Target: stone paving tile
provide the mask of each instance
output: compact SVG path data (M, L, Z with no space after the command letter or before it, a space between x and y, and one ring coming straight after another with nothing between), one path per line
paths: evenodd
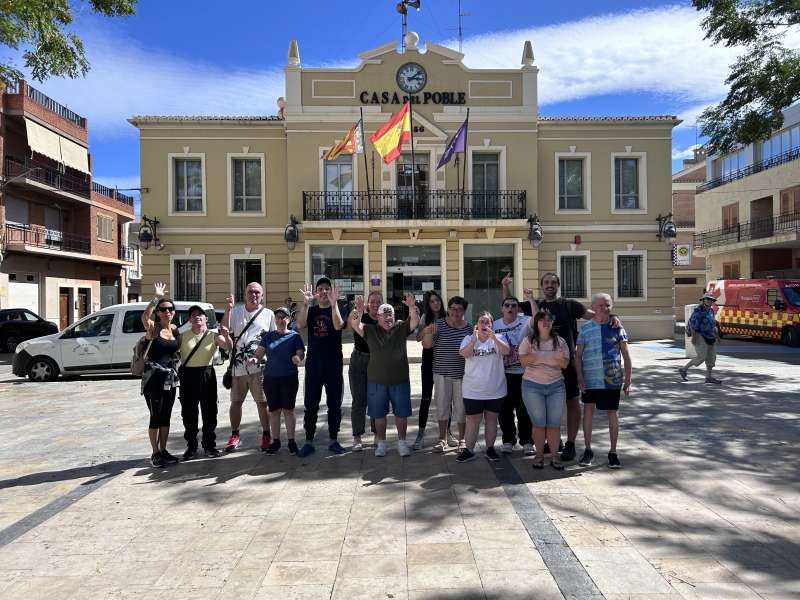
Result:
M658 571L633 548L615 548L611 550L604 548L575 546L571 548L603 594L610 593L669 593L671 589L670 585L665 578L660 575Z
M331 586L335 580L339 562L335 560L325 561L285 562L272 561L262 586L281 586L326 585Z
M452 564L443 569L441 565L419 564L408 564L408 590L446 590L454 588L462 588L477 590L482 588L479 572L474 564Z
M330 600L332 592L333 584L328 585L266 585L259 588L253 596L253 600Z
M447 589L432 588L434 589L413 590L409 589L408 596L409 600L488 600L482 588L456 588L452 587ZM493 597L492 600L500 600L499 597Z
M408 564L438 564L442 565L457 564L475 564L475 559L470 544L464 543L451 543L427 544L409 543L407 547L407 560Z
M506 548L489 548L473 547L473 554L475 562L481 574L492 571L513 571L517 569L528 571L533 571L547 568L539 552L534 547Z
M513 571L490 571L480 574L486 598L499 598L517 600L527 599L546 600L564 600L564 597L550 573L547 569L531 570L518 569Z
M407 583L405 573L403 576L393 577L375 577L367 579L361 578L337 578L333 588L332 600L407 600L408 596Z
M344 539L343 547L341 552L342 556L356 556L360 555L373 556L378 556L404 554L406 551L406 537L405 532L400 533L390 529L361 535L348 535Z

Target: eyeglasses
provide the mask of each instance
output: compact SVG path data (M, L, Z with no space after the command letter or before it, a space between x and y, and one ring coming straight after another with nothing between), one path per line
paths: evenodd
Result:
M504 303L503 306L505 308L517 308L518 306L518 304L514 303Z
M274 315L276 319L287 319L288 317L288 316L282 313L278 313Z
M175 312L175 308L173 307L160 307L159 306L158 311L163 313L170 312Z

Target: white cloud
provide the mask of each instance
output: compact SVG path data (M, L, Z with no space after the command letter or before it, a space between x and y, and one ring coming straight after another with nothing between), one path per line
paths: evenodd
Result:
M680 160L692 158L694 157L694 150L700 146L700 144L694 144L683 150L678 149L677 147L673 147L672 152L672 160Z

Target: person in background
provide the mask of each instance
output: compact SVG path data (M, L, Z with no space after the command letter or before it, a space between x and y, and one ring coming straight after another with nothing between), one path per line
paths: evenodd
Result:
M188 315L191 326L191 330L181 335L180 352L182 365L179 370L181 414L184 426L184 438L187 443L187 448L183 455L183 460L187 461L197 457L198 411L202 417L202 447L207 458L215 458L221 455L216 446L216 433L218 408L217 381L213 363L217 348L224 348L230 345L227 335L227 328L221 325L219 332L208 329L208 316L202 307L195 305L189 308Z
M433 367L433 348L423 348L421 364L421 375L422 389L418 419L418 432L413 447L416 451L424 448L424 439L433 393L434 382ZM434 290L425 292L423 300L423 314L417 327L416 338L418 342L422 342L423 331L427 325L446 317L443 300L440 294ZM450 432L448 427L448 444L455 446L457 442Z
M299 384L298 367L304 359L305 347L301 336L295 331L288 329L291 310L287 307L279 307L274 312L277 329L263 333L259 346L250 360L257 366L266 355L267 360L263 372L263 386L268 406L272 440L266 454L275 455L281 447L280 434L280 420L283 413L287 437L287 445L290 455L298 454L298 447L295 441L295 431L296 425L294 412Z
M592 297L593 318L582 326L576 341L575 366L584 406L583 423L585 450L579 464L583 466L591 466L594 455L591 445L592 437L592 423L594 408L608 412L610 443L610 450L608 454L608 468L616 469L621 466L616 450L619 431L618 411L621 391L627 396L630 392L632 368L627 341L627 334L623 328L614 327L611 323L612 300L608 294L598 293Z
M507 393L506 377L504 371L503 357L509 354L511 348L502 336L497 336L493 330L493 316L485 311L479 314L473 333L461 341L459 353L465 360L464 374L462 387L464 408L466 416L465 444L456 458L457 462L467 462L475 459L474 450L481 421L484 420L485 453L488 460L495 461L500 459L494 448L497 431L498 417Z
M354 338L354 347L351 355L348 376L352 398L351 413L351 420L353 432L353 452L359 452L363 450L362 436L365 432L367 407L368 367L370 356L369 346L363 336L357 334ZM378 309L383 303L382 293L378 291L371 291L367 298L367 310L362 313L361 320L363 324L373 325L378 323ZM347 327L352 327L348 319Z
M522 383L522 394L526 409L532 422L536 453L533 463L533 468L540 469L544 467L544 454L545 440L549 442L550 447L557 447L560 432L561 422L565 409L566 394L563 371L570 359L569 349L563 338L553 334L553 317L547 311L538 311L534 318L527 335L520 345L519 350L520 361L525 370ZM552 453L551 466L558 470L563 470L563 466L556 453Z
M714 312L712 308L717 299L709 293L705 293L700 300L700 304L695 308L686 326L686 335L691 338L695 348L697 356L689 361L684 367L679 368L679 373L683 381L688 381L688 369L695 366L699 366L705 362L706 366L706 383L721 384L721 380L713 376L712 372L716 364L716 345L719 340Z

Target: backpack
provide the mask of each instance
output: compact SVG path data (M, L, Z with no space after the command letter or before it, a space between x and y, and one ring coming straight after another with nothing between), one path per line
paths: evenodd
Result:
M138 340L134 346L130 367L131 374L138 377L141 377L143 373L147 354L153 341L154 340L147 340L145 335Z

